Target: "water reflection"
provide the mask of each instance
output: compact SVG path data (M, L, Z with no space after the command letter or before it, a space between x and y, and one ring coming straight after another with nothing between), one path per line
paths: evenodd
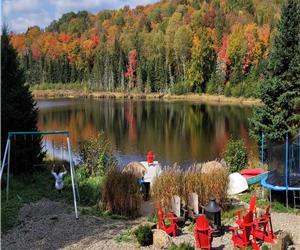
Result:
M251 108L235 106L220 106L197 103L183 102L142 101L136 100L109 100L76 99L72 100L55 100L39 101L39 130L69 130L72 144L76 152L78 148L78 142L93 136L102 130L108 135L121 161L125 163L133 159L139 160L144 158L148 150L152 149L156 154L159 160L171 163L178 162L178 163L210 160L221 156L230 135L243 138L249 151L255 148L255 144L248 136L248 118L251 114ZM50 139L59 142L60 138L54 137Z

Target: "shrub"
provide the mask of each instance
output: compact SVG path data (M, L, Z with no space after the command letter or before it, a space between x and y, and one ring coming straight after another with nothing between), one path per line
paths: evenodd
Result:
M80 154L83 164L86 169L86 173L90 176L103 175L105 171L108 167L112 165L116 165L116 160L112 153L112 148L110 143L107 137L103 133L99 133L96 138L91 138L85 141L80 143L79 148Z
M134 231L134 235L135 235L137 240L141 246L148 246L153 244L153 231L152 233L150 225L146 224L147 225L141 225Z
M152 191L156 202L160 202L162 207L168 210L171 206L171 199L173 195L178 195L187 203L188 199L188 195L193 192L197 192L199 199L199 203L204 206L208 203L210 197L215 197L219 205L223 207L226 198L228 183L228 171L225 169L219 169L206 173L202 173L200 168L190 167L187 171L183 171L178 168L173 168L168 169L164 170L162 174L156 178L153 184Z
M208 173L203 173L201 177L202 186L203 186L202 192L199 197L199 203L205 207L208 203L210 198L212 197L216 198L217 203L222 207L224 207L224 204L227 196L228 182L228 171L225 169L217 169L219 170L212 171Z
M187 84L183 82L179 82L175 84L174 85L171 89L171 93L174 94L179 95L187 93L191 91L191 90Z
M104 182L102 196L102 200L104 209L111 211L113 213L132 218L137 217L139 214L142 198L140 191L140 187L138 184L137 178L131 173L126 172L122 172L115 167L111 167L108 171Z
M202 206L206 206L208 204L210 197L214 197L220 206L223 206L226 198L228 183L228 172L225 168L223 169L217 169L210 172L205 173L201 172L201 169L195 169L189 168L185 173L184 181L185 187L185 200L188 201L188 197L189 193L196 192L198 195L199 202Z
M185 242L181 243L181 244L177 246L176 244L172 243L170 247L169 246L168 250L194 250L194 248L190 243L186 243Z
M157 202L155 203L160 202L161 206L165 208L170 208L171 204L171 199L173 195L176 195L183 196L184 192L183 178L183 174L177 166L173 166L164 170L161 175L160 175L154 180L152 188L152 192L154 199Z
M225 152L225 160L229 166L230 170L231 173L235 172L239 172L242 169L246 167L247 163L247 154L245 145L243 141L244 140L239 139L235 140L231 138L228 142Z

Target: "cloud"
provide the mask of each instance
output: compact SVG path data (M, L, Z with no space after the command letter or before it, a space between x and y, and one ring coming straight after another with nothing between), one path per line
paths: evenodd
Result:
M26 31L29 26L37 25L42 28L44 28L48 25L55 19L60 18L64 13L72 11L77 12L81 10L86 10L90 12L95 13L105 9L118 9L128 4L132 8L138 5L143 5L151 3L158 1L156 0L84 0L3 0L3 13L4 21L8 23L12 30L18 32L22 32Z
M13 31L22 32L26 31L28 28L29 27L37 25L43 28L50 24L52 20L47 14L47 12L43 11L39 13L30 13L23 16L19 16L13 19L7 21L9 26Z
M4 0L3 3L3 15L6 16L7 16L14 12L22 12L24 13L28 11L30 12L33 11L38 10L41 1L35 0Z

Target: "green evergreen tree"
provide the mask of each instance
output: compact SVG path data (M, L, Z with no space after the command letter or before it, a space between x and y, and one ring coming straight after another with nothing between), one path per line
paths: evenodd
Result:
M9 131L37 131L37 122L38 112L35 101L33 99L28 87L24 85L25 79L22 71L17 60L16 52L10 43L8 31L5 25L2 29L1 44L1 110L1 127L2 125L1 134L2 156L3 154L7 137ZM26 137L20 136L12 139L12 146L11 165L13 173L29 173L33 168L33 163L37 163L41 161L44 155L41 149L41 138L38 136Z
M252 126L251 133L259 142L262 128L267 134L269 139L275 141L283 139L287 131L290 133L296 132L300 125L299 104L300 82L300 4L298 0L288 0L286 4L282 6L282 14L281 19L278 24L278 33L275 39L271 54L269 60L269 67L266 73L266 79L261 83L259 91L259 96L264 104L264 106L259 107L254 110L254 115L251 121Z
M193 91L202 92L206 91L206 85L212 74L214 70L216 58L216 54L214 49L212 40L205 29L199 32L197 41L195 41L192 50L192 56L189 69L188 70L188 78L190 87Z

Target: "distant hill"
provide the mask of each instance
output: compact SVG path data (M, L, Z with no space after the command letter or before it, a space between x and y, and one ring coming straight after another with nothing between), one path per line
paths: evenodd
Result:
M11 34L11 41L18 53L20 62L26 73L26 79L29 84L82 82L88 83L91 89L104 90L127 90L136 89L142 91L170 91L178 94L190 91L215 93L239 96L239 95L254 96L257 82L262 75L269 49L274 26L280 17L281 0L166 0L156 3L131 9L127 6L121 9L101 11L95 15L84 11L66 13L58 20L52 22L44 31L37 26L31 27L23 34Z

